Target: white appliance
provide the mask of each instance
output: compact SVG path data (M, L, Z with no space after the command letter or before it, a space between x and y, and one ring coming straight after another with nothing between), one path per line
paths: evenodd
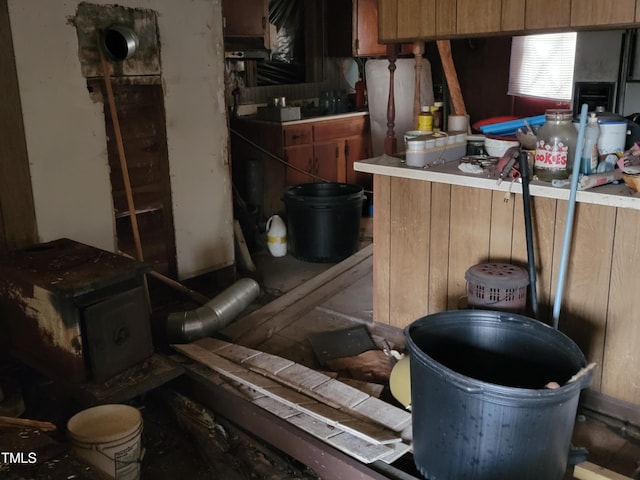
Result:
M373 156L378 156L384 153L384 142L387 132L387 108L389 93L389 61L385 59L369 59L365 65L365 77L371 128ZM415 85L415 60L411 58L401 58L396 60L396 69L394 73L395 121L394 133L398 141L398 150L402 152L405 148L401 145L405 132L415 130L415 120L413 114L413 109ZM420 85L420 91L421 105L433 105L434 97L430 62L423 57Z

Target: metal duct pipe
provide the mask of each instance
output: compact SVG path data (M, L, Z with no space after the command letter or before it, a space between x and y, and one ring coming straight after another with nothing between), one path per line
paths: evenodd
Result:
M167 322L167 336L169 341L175 343L187 343L212 334L226 326L254 300L258 297L260 290L259 284L255 280L248 278L242 278L207 303L202 306L190 311L176 312L169 314Z

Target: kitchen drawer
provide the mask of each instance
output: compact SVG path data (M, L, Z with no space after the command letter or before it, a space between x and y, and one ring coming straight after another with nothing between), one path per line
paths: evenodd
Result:
M290 126L284 128L283 131L284 146L290 146L307 144L312 143L312 128L310 124L304 124L300 125Z
M362 116L358 117L336 120L326 121L322 121L314 124L313 128L314 134L313 132L314 141L323 141L352 136L362 135L365 131L366 116Z

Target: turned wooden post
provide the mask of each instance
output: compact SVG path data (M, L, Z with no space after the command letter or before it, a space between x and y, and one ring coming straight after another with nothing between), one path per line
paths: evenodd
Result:
M384 153L391 156L396 150L397 146L397 141L394 130L395 122L395 105L394 82L394 75L396 68L396 62L399 50L399 45L395 44L389 44L387 47L387 55L389 63L389 67L388 68L390 73L389 84L389 92L387 110L387 132L384 144Z
M415 64L415 80L413 110L413 118L415 122L421 111L421 79L423 64L422 58L424 53L425 45L423 41L417 41L413 43L413 48L412 52L414 56ZM414 127L418 127L415 124Z

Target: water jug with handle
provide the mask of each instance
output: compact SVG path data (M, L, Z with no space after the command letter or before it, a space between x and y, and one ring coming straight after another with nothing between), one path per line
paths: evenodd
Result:
M279 215L273 215L266 221L267 239L267 243L270 253L275 257L281 257L287 255L287 250L286 227L284 222Z

